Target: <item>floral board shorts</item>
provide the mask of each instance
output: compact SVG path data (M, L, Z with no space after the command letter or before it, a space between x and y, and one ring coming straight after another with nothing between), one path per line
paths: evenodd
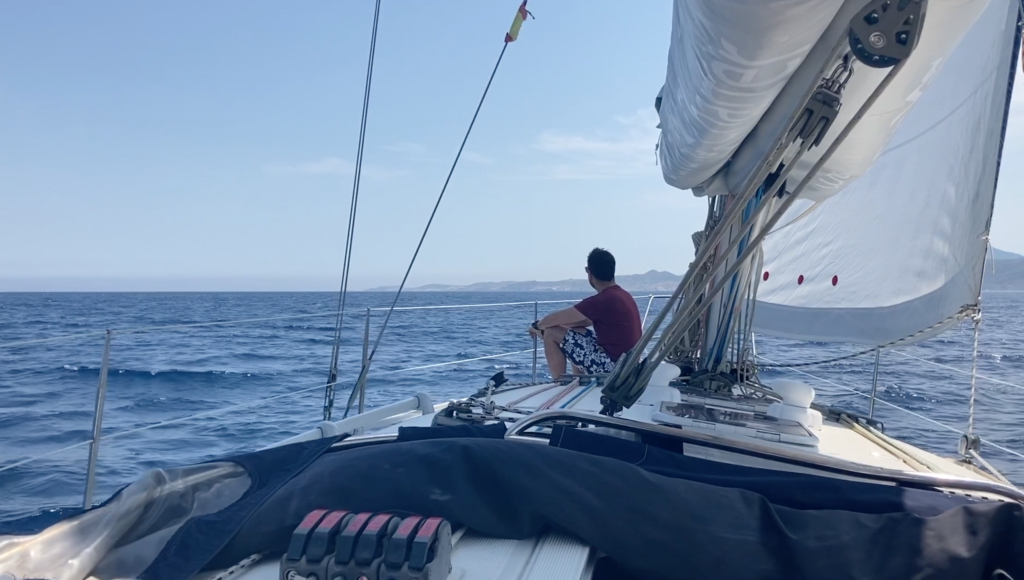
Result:
M569 361L586 374L601 374L611 372L615 364L603 349L598 345L595 333L588 328L581 332L573 330L567 331L559 346Z

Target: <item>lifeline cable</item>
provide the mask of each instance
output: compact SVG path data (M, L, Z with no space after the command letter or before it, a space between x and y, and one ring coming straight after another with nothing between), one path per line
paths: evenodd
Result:
M960 311L928 327L901 338L850 354L823 360L802 363L759 365L757 369L784 368L795 368L827 364L859 357L877 350L889 349L916 341L919 337L941 327L965 318L975 316L979 310L978 306L965 305Z

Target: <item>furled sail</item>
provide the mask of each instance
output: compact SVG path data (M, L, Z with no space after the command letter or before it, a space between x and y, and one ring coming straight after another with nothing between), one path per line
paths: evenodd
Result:
M737 194L760 168L773 139L787 129L793 107L804 103L806 88L818 84L821 67L830 62L832 51L838 44L846 52L850 19L863 10L868 0L770 0L759 2L744 0L675 0L673 30L665 85L658 98L662 133L660 156L665 182L682 189L693 188L698 195ZM862 175L872 164L949 55L988 4L990 0L943 0L930 2L915 55L804 191L802 197L819 202L837 193ZM846 125L886 75L887 69L860 65L846 90L835 125ZM800 180L840 132L830 131L820 146L810 150L794 167L791 179Z
M664 178L669 184L684 189L698 186L721 169L779 94L836 14L844 0L773 0L768 2L745 0L675 0L671 41L666 79L659 101L662 135L660 155Z
M978 303L1010 95L1020 42L1020 0L991 0L945 61L933 60L934 79L916 101L870 168L839 193L815 204L796 204L764 243L764 259L754 319L754 331L778 336L817 341L840 341L874 345L921 340L944 330Z

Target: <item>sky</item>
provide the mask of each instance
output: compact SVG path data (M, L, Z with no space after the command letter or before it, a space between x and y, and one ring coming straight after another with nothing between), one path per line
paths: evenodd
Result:
M9 2L0 4L0 290L333 290L340 279L374 3L370 0L282 2L227 0L219 2ZM654 156L658 133L653 101L665 77L672 1L530 0L533 15L509 47L410 278L410 284L584 278L585 255L596 245L612 250L624 275L655 269L683 273L694 255L690 234L703 227L707 201L664 184ZM383 0L380 18L350 288L397 285L408 264L499 52L518 0ZM1024 156L1024 89L1015 93L991 237L995 246L1024 254L1024 231L1013 218L1024 214L1024 165L1013 161Z

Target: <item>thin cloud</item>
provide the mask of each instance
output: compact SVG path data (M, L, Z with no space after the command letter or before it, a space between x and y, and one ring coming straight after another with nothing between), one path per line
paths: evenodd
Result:
M382 147L388 151L411 154L420 155L426 152L426 147L420 144L411 142L400 142Z
M490 158L478 153L469 151L464 151L461 158L467 161L475 163L487 165L492 163L492 160Z
M330 157L317 161L284 165L270 165L263 167L266 172L274 173L316 175L324 174L341 175L352 175L354 168L354 164L345 160L335 157Z
M534 141L533 148L556 161L535 165L532 172L533 177L545 179L599 179L632 177L657 173L655 159L655 146L658 140L657 117L655 111L644 109L630 116L616 118L613 130L591 135L568 134L555 131L545 131Z
M406 160L415 162L436 163L444 162L444 159L436 157L427 147L419 143L403 141L388 145L382 147L384 150L404 156Z
M404 141L384 146L383 149L392 152L407 155L409 160L413 161L433 163L451 162L450 158L431 156L427 147L418 143ZM461 156L461 160L484 165L491 164L492 160L488 157L476 152L468 151L464 151Z
M353 163L337 157L328 157L321 160L294 164L276 164L264 166L263 170L269 173L299 175L329 175L352 176L355 168ZM376 180L388 180L405 174L405 171L393 171L363 165L361 176Z

